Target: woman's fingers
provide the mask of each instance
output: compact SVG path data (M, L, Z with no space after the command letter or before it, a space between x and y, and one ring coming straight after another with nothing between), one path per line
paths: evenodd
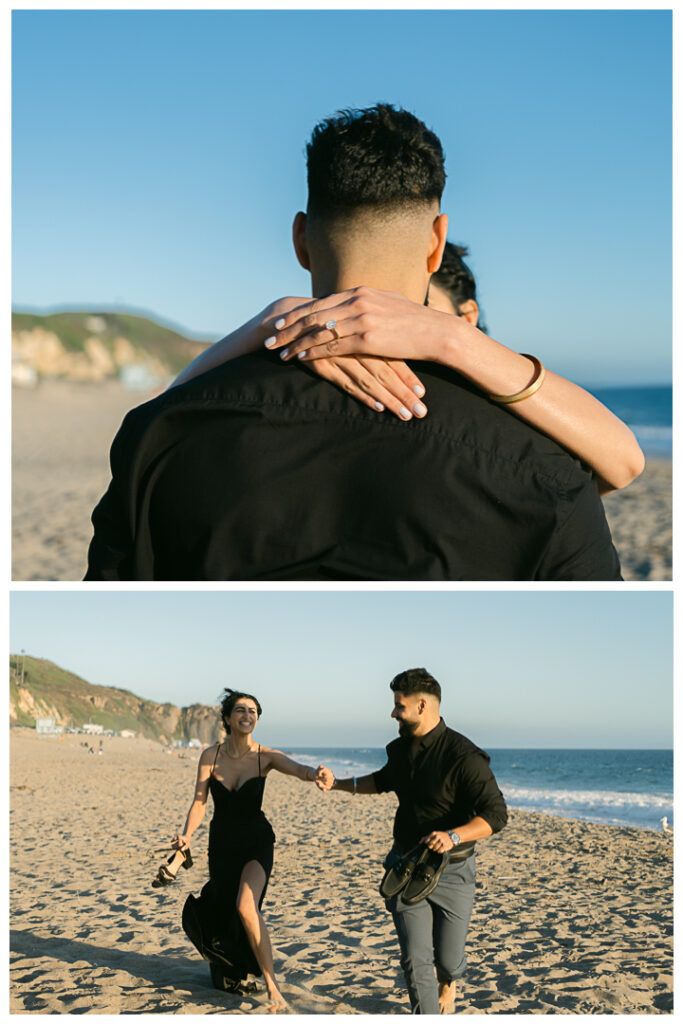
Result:
M338 365L340 361L327 359L319 359L310 367L320 376L334 384L368 407L377 412L384 412L385 404L379 399L373 397L361 387L353 377Z
M403 420L410 419L413 415L421 419L426 415L427 409L423 402L418 399L415 387L420 386L422 396L425 390L407 365L401 361L388 361L380 358L368 357L357 358L349 357L343 362L348 362L352 368L355 362L370 374L369 393L379 396L381 387L383 396L390 396L380 398L389 410ZM404 372L399 372L400 367L404 367Z
M420 380L404 360L390 359L384 360L387 364L397 375L406 386L419 398L423 397L425 393L425 388ZM368 357L368 360L359 357L362 363L367 366L367 361L374 361L375 357Z
M278 318L274 323L277 333L264 341L266 348L279 349L298 340L303 337L316 335L322 330L326 330L326 340L335 335L325 327L326 323L343 319L347 314L345 296L350 293L341 293L314 300Z
M381 356L385 354L381 348L367 348L372 345L381 346L382 338L368 329L370 325L365 314L361 314L355 317L351 317L338 321L335 328L322 327L302 333L297 339L293 340L280 349L280 358L286 361L296 358L307 360L311 359L355 355L362 353Z
M370 408L380 412L386 409L403 421L407 421L414 417L423 418L427 412L426 406L418 400L412 387L404 381L392 366L382 359L357 359L352 357L343 359L320 359L311 363L311 368L327 379Z

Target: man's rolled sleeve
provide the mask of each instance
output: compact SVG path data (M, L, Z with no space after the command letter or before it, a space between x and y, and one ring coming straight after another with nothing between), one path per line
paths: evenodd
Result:
M506 824L508 819L506 803L488 763L488 759L480 754L471 754L466 760L462 768L459 782L466 790L472 807L476 815L484 819L489 825L494 833L500 832Z

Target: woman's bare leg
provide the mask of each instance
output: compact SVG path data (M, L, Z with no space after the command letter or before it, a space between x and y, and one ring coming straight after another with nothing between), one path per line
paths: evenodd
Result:
M269 1011L274 1011L285 1008L286 1004L275 979L271 945L265 922L260 912L258 903L266 883L266 876L263 867L256 861L250 861L242 871L237 901L237 910L255 956L262 971L270 1002Z

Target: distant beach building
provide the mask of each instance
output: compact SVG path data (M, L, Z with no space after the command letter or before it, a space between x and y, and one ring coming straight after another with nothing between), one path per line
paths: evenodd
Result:
M89 734L103 734L103 726L98 724L92 723L83 723L83 732Z
M136 734L133 730L122 730L119 732L119 736L125 738L134 738Z
M55 717L51 717L47 718L35 719L35 726L37 735L60 735L63 731L63 727L57 726Z
M128 390L137 391L146 391L161 387L162 383L162 378L152 373L148 367L142 364L134 364L122 367L120 371L120 379L124 387Z
M11 379L14 386L32 389L38 387L38 375L34 367L29 364L13 359L11 371Z

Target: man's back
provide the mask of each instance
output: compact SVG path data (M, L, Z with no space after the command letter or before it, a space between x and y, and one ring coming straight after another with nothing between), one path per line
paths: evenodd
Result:
M95 530L86 579L269 580L434 580L619 579L619 568L595 485L588 473L558 445L475 393L459 376L432 364L418 366L427 391L428 417L406 423L369 410L299 365L284 365L270 352L243 357L170 391L129 413L112 449L113 483L93 515Z

